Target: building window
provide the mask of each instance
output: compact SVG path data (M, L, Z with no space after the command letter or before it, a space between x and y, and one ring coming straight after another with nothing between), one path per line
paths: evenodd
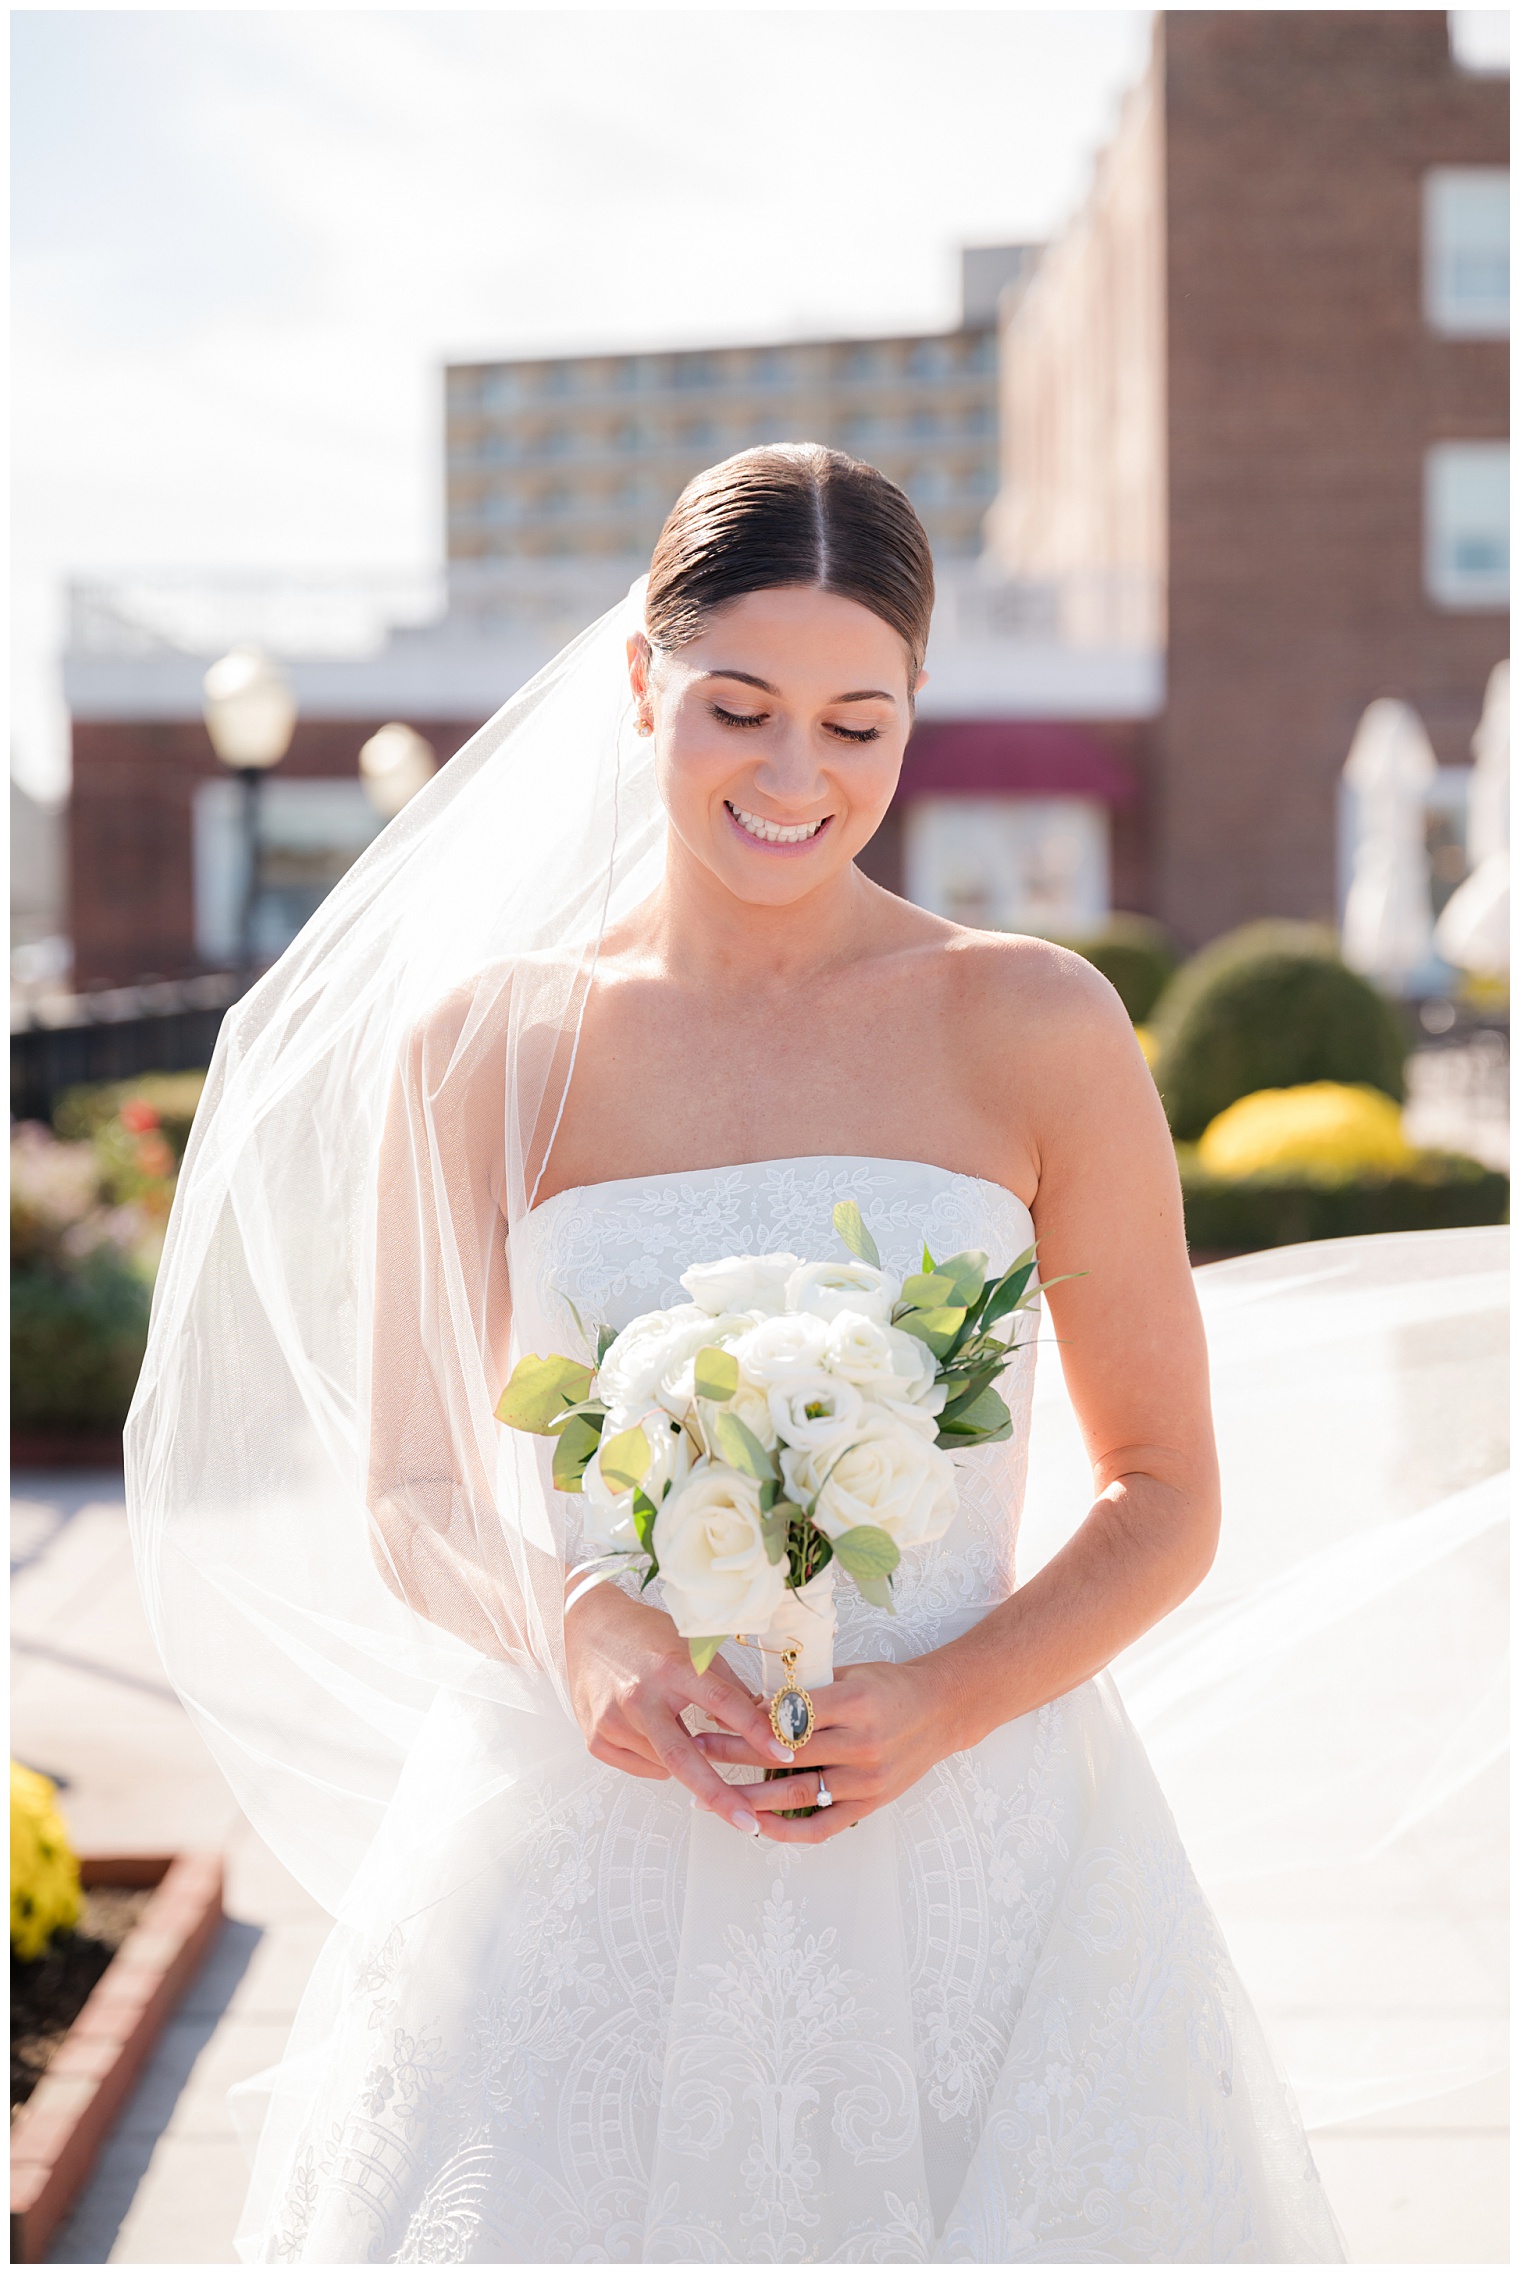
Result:
M1509 69L1509 9L1463 9L1448 11L1448 30L1453 61L1458 69L1482 76L1507 76Z
M383 826L357 779L273 780L264 782L259 802L259 875L251 925L256 953L271 960L282 953L338 880ZM193 796L193 880L197 952L205 963L221 966L236 954L245 880L239 785L229 779L199 784Z
M520 376L517 371L505 368L496 368L488 371L480 378L478 394L481 407L490 410L506 407L516 402L520 395Z
M1109 898L1108 811L1093 799L1069 797L944 797L916 799L907 810L905 836L905 882L909 899L937 914L975 928L1060 935L1088 930L1107 914Z
M707 354L698 352L681 356L675 363L674 378L677 388L684 390L707 389L716 384L716 375L712 360Z
M769 387L789 384L792 377L792 361L786 351L778 349L761 349L752 356L750 368L752 377L758 384Z
M1424 303L1426 320L1435 331L1449 337L1504 338L1509 332L1509 170L1495 167L1433 168L1423 181Z
M1439 607L1490 609L1506 607L1509 596L1509 447L1507 442L1443 442L1428 449L1425 464L1425 583L1427 594Z

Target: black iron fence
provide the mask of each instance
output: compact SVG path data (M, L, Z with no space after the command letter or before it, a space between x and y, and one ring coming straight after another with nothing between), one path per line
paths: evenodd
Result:
M13 1014L11 1038L11 1112L15 1119L48 1120L58 1095L77 1084L125 1080L144 1073L186 1071L208 1065L224 1013L247 983L234 974L216 973L180 982L152 982L73 997Z

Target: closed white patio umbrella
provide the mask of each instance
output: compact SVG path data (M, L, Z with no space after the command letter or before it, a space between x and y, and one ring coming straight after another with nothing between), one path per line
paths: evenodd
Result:
M1447 962L1483 977L1506 978L1509 970L1509 662L1497 664L1489 678L1482 717L1472 740L1475 766L1470 792L1467 841L1471 872L1446 906L1436 930L1436 946Z
M1383 697L1369 705L1358 726L1343 774L1352 795L1355 836L1351 881L1342 924L1342 953L1350 966L1394 992L1406 989L1426 971L1434 957L1434 924L1426 830L1426 800L1437 766L1434 752L1418 713L1407 703Z

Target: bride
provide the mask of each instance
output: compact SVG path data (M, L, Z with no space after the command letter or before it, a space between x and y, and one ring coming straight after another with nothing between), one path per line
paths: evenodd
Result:
M751 450L696 479L673 509L642 592L567 650L395 822L226 1026L184 1174L128 1449L144 1586L169 1667L260 1829L338 1918L267 2103L240 2248L247 2259L314 2262L1339 2260L1343 2250L1301 2128L1107 1666L1201 1582L1220 1527L1206 1360L1166 1122L1118 998L1085 962L1041 940L964 931L888 894L854 865L891 802L913 718L934 593L928 546L908 500L874 469L812 445ZM757 1651L732 1644L699 1676L658 1595L602 1583L565 1610L566 1574L585 1554L580 1508L492 1411L517 1355L566 1349L674 1300L689 1264L734 1253L836 1254L834 1202L855 1200L891 1271L972 1246L1004 1265L1033 1240L1093 1478L1090 1510L1065 1545L1021 1585L1015 1566L1034 1369L1027 1351L1005 1379L1012 1439L958 1457L959 1510L945 1538L903 1562L892 1616L840 1581L837 1669L795 1760L771 1736Z

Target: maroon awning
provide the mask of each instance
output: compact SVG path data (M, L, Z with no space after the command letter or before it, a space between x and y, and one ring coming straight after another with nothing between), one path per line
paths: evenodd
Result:
M939 795L1061 795L1090 797L1115 806L1128 806L1138 794L1134 771L1123 753L1085 727L1060 721L1008 720L941 720L922 723L908 743L899 792L900 800Z

